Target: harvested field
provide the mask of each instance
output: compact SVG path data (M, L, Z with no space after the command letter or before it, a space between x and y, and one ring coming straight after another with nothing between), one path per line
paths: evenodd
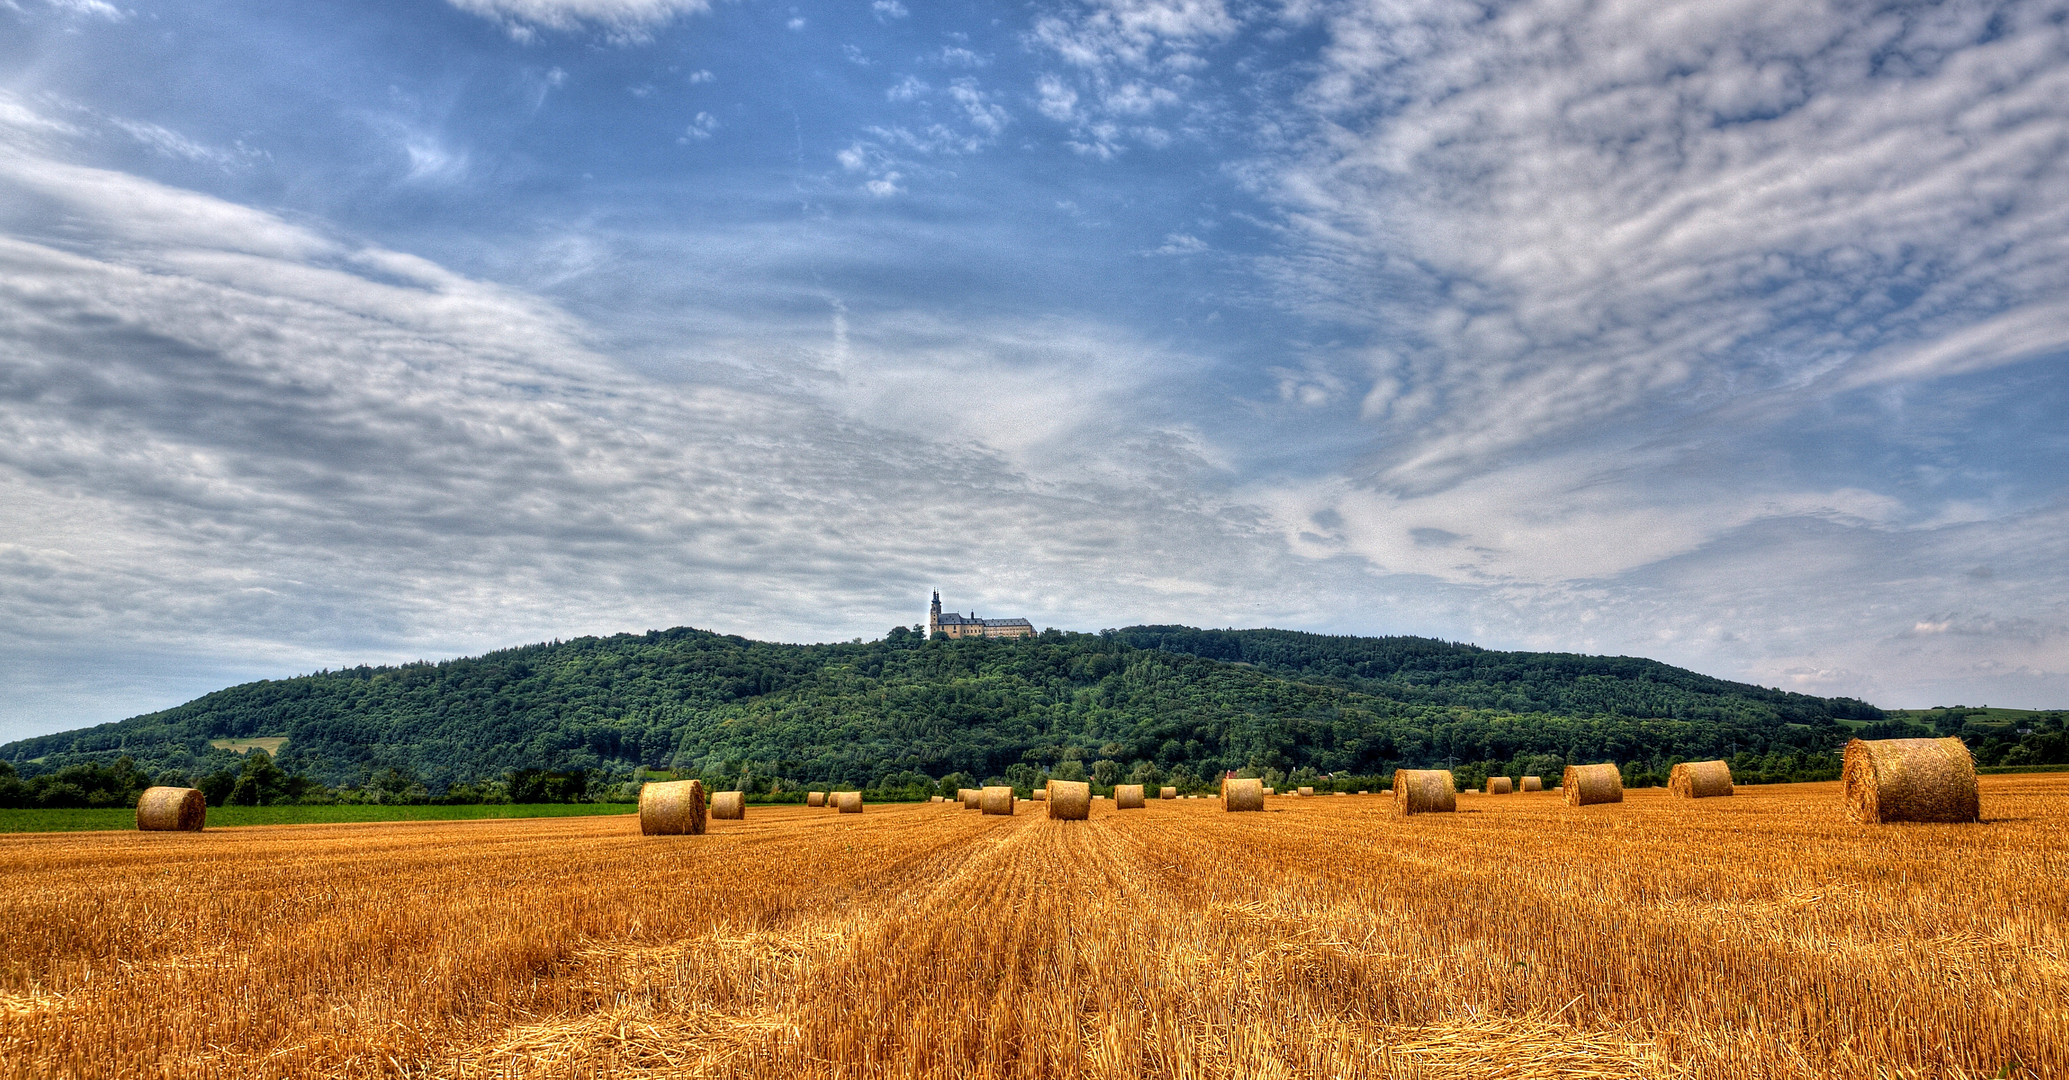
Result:
M1983 776L1981 825L1850 825L1836 783L1740 788L1735 798L1688 801L1651 788L1581 812L1553 793L1472 801L1453 814L1396 819L1389 795L1275 801L1261 814L1225 814L1210 801L1162 802L1122 814L1100 801L1087 821L942 813L925 805L873 804L859 817L774 805L700 835L641 837L634 816L0 836L0 1076L559 1077L626 1075L896 1077L2069 1077L2069 778Z

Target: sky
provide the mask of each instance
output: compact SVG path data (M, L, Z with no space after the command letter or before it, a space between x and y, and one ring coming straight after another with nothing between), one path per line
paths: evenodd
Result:
M1436 636L1496 647L1648 656L1727 678L1896 706L2069 704L2069 0L1984 4L1354 0L791 4L758 0L303 0L293 3L0 0L0 740L120 719L246 680L681 624L781 642L868 639L922 620L931 590L951 609L1081 631L1154 622Z

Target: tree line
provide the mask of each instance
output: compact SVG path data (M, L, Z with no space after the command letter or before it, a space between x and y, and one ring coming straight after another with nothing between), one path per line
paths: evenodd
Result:
M1850 725L1890 723L1874 706L1718 680L1644 659L1492 651L1429 639L1336 637L1282 631L1136 627L1088 635L1051 630L1024 640L932 640L902 625L875 642L786 646L686 628L525 646L447 663L355 668L235 686L156 714L0 746L18 789L45 800L94 790L123 757L134 774L195 784L221 800L614 800L645 776L700 776L711 786L780 799L810 786L925 795L996 781L1027 789L1051 776L1212 789L1225 772L1247 773L1320 788L1376 789L1396 767L1450 767L1462 780L1500 772L1554 776L1568 762L1619 761L1634 787L1661 780L1675 761L1727 757L1746 782L1831 777ZM214 744L284 736L278 757Z

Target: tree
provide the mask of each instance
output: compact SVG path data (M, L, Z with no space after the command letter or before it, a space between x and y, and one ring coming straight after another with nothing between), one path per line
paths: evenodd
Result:
M248 752L242 769L226 800L229 805L256 806L277 804L290 801L290 776L278 766L263 748L254 748Z

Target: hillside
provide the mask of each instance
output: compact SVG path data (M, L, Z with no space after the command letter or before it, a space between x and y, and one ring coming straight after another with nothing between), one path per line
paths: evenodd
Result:
M1881 719L1873 707L1726 682L1647 660L1496 651L1426 639L1330 637L1281 631L1204 631L1181 627L1135 627L1094 636L1051 631L1029 641L926 641L902 628L871 644L783 645L686 628L525 646L445 663L347 669L231 687L161 713L0 746L0 755L25 777L125 754L154 776L193 775L237 765L234 748L277 738L281 766L331 784L351 784L392 767L437 789L523 769L581 770L622 779L643 766L760 782L772 778L894 786L956 774L1027 781L1047 771L1087 771L1101 778L1206 778L1228 768L1378 775L1400 765L1529 762L1540 770L1571 760L1638 761L1763 754L1824 757L1844 736L1839 722Z

